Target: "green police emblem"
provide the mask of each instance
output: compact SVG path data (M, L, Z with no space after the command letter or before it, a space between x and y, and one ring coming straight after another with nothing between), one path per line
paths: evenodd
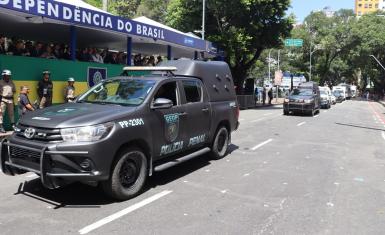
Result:
M179 132L179 114L167 114L169 115L164 115L165 121L165 137L168 142L173 142L177 139Z

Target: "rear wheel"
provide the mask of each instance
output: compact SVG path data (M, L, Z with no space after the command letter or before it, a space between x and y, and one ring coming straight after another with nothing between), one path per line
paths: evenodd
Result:
M110 179L101 183L101 185L105 193L114 198L120 200L126 200L136 196L140 193L144 186L147 178L147 172L148 166L147 159L145 155L140 149L134 148L128 148L122 152L118 158L115 162L114 166L111 172Z
M214 139L211 150L211 158L216 160L219 159L223 158L226 154L228 149L229 139L229 135L228 131L226 127L220 127L217 132Z

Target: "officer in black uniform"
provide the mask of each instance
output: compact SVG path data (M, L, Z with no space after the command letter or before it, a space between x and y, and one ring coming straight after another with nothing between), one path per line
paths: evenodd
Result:
M38 95L40 99L40 103L39 108L42 109L46 107L48 107L52 105L53 85L52 81L50 79L50 71L44 71L42 80L39 81L38 86Z

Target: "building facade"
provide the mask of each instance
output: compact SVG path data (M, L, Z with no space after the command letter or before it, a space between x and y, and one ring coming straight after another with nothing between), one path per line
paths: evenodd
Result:
M385 7L385 3L384 0L355 0L355 12L356 16L361 16L368 13L374 12L380 9L382 9L382 7Z

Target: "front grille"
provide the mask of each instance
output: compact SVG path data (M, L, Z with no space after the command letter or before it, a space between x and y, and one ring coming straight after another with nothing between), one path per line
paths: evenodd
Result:
M23 159L21 160L26 160L38 163L40 162L41 155L40 153L36 151L32 151L24 149L18 147L10 146L10 155L12 158Z
M53 142L62 141L62 138L59 129L49 129L39 128L31 127L35 129L35 133L31 140L36 140L46 142ZM20 125L17 127L21 130L17 132L16 131L17 136L27 139L24 134L25 130L30 127L22 125Z

